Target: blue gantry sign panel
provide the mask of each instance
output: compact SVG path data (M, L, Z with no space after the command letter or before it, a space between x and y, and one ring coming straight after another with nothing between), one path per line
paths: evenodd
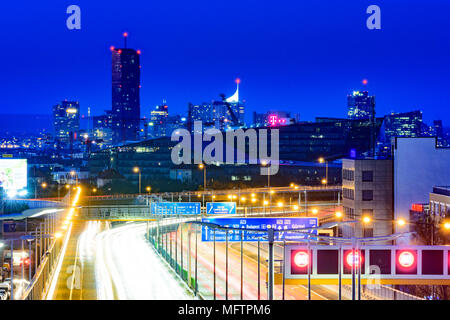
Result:
M173 202L152 202L151 205L151 210L152 214L161 215L200 215L201 211L201 202L181 202L177 203Z
M236 202L209 202L207 203L206 204L206 212L208 215L213 214L219 215L226 214L236 214Z
M318 218L298 217L300 218L206 218L202 219L202 222L214 223L218 225L242 229L259 229L266 230L270 228L282 231L282 230L306 228L318 226ZM267 241L267 232L254 232L234 230L228 230L228 241L241 241L241 236L243 236L243 241L258 241L259 238L262 241ZM275 241L298 241L305 238L305 235L297 232L277 232L275 235ZM214 241L214 229L208 226L202 225L202 241ZM222 242L226 241L226 231L222 229L215 229L215 241ZM311 233L317 234L317 230L312 230Z

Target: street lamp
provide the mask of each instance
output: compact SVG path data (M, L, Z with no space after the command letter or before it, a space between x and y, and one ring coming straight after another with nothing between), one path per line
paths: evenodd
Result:
M343 215L342 212L338 211L335 213L335 215L338 219L342 218Z
M136 173L138 173L139 185L139 195L141 192L141 173L140 168L136 166L136 167L133 168L133 172Z
M362 220L365 224L367 224L371 222L371 218L368 216L364 216Z
M73 177L74 175L75 179L75 181L76 183L74 184L78 185L78 177L75 170L71 170L73 171L70 171L70 175Z
M270 167L268 167L267 174L268 181L267 182L267 187L270 188ZM262 160L261 163L262 166L264 167L268 166L268 162L266 160Z
M204 171L204 188L203 190L205 193L206 189L206 164L205 166L203 163L199 164L198 168Z
M326 167L326 178L321 180L322 184L327 185L328 181L328 161L327 161L322 157L321 156L318 160L321 164L325 163Z
M312 211L312 212L315 216L318 212L318 209L317 208L313 208Z
M443 227L445 230L450 230L450 222L444 222Z
M152 187L148 186L147 185L146 190L150 195L151 189L151 188Z

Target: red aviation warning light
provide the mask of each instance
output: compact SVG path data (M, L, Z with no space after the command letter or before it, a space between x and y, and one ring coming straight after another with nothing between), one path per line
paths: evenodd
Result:
M362 82L363 85L367 85L368 84L368 80L367 79L363 79Z
M308 251L309 250L305 250L301 249L302 250L295 250L291 251L291 273L294 274L307 274L308 272L308 267L311 263L310 255ZM311 269L312 271L312 266Z
M126 32L124 32L123 35L123 37L128 37L128 33Z
M396 250L396 273L399 274L417 274L417 251L415 250Z
M240 78L236 78L235 82L236 84L240 84L241 80Z

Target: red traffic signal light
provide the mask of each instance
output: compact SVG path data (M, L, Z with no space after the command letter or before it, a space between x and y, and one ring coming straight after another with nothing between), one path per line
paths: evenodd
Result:
M363 263L363 256L359 250L354 250L354 255L352 250L348 250L345 256L345 261L348 267L352 268L354 262L355 264L355 268L358 268L361 263Z
M307 274L308 272L308 268L312 261L309 253L308 250L292 250L291 253L291 273L294 274Z
M413 254L411 252L407 251L404 251L399 254L398 261L401 266L407 268L412 267L415 262L415 258Z
M417 274L417 251L415 250L396 250L396 273L399 274Z
M300 251L296 253L294 257L294 262L298 267L303 268L308 266L309 262L309 254L306 252Z

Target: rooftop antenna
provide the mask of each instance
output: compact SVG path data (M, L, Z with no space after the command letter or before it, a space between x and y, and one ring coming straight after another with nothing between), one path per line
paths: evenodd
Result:
M126 32L123 33L124 41L124 48L127 48L127 41L128 33Z

